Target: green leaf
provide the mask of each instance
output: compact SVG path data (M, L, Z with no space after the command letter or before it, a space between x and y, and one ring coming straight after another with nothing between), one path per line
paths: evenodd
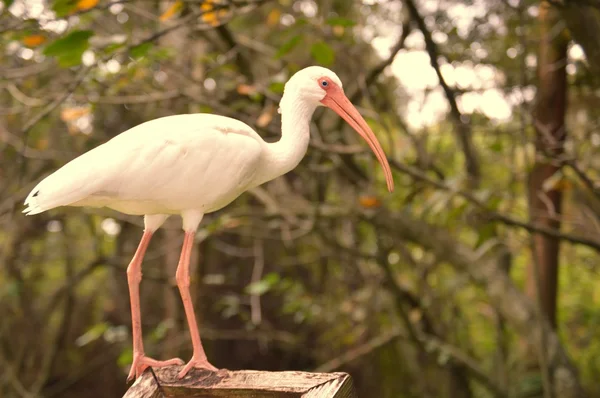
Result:
M203 113L213 113L214 111L215 110L211 107L207 105L199 105L198 110L198 112Z
M249 95L250 99L254 102L261 102L264 97L260 92L255 92Z
M262 280L252 283L247 286L245 290L247 294L254 295L262 295L270 290L273 286L279 282L280 278L278 274L274 273L269 273L271 274L266 275Z
M21 289L19 283L15 281L11 281L13 282L7 282L2 284L2 288L0 290L0 296L3 296L18 297Z
M164 339L167 334L168 331L174 327L174 323L172 319L166 319L158 324L158 326L151 332L151 336L150 339L155 342L157 342L163 339Z
M280 281L280 277L279 274L273 272L268 274L264 277L265 282L266 281L273 286L279 282Z
M73 47L79 48L83 48L87 49L88 45L89 45L88 40L94 33L90 30L78 30L70 33L66 36L62 38L57 40L51 44L45 49L44 54L51 56L59 56L65 52L71 51Z
M275 56L275 58L279 59L280 58L288 53L302 41L302 36L298 35L296 35L282 45L278 50Z
M504 147L504 145L502 141L498 140L497 141L491 144L489 148L493 151L499 153L503 151Z
M77 2L73 0L57 0L55 1L54 1L51 8L57 15L57 17L62 17L66 16L75 10Z
M152 54L155 60L158 61L162 61L160 60L166 61L171 59L175 54L172 48L158 47Z
M122 351L117 360L117 364L120 366L125 366L131 364L133 360L133 352L131 348L127 348Z
M524 377L522 377L517 388L519 396L538 396L542 394L543 390L543 382L541 374L536 373L534 374L529 374Z
M89 330L75 340L75 344L80 347L88 344L96 340L101 337L108 328L108 323L102 322L92 326Z
M283 94L284 90L285 84L280 82L274 82L269 85L269 90L274 93L281 94Z
M154 45L150 42L146 42L139 45L135 46L130 49L130 54L132 58L141 58L145 56L146 56L149 51L153 46Z
M294 25L296 27L300 27L305 25L309 25L309 20L306 18L302 17L298 17L295 22Z
M221 311L222 317L226 319L238 315L240 312L240 301L239 297L231 295L226 295L219 301L219 305L223 307Z
M438 364L442 366L446 365L450 358L450 355L448 351L444 349L443 349L438 352L437 360Z
M108 54L112 53L123 47L126 44L124 43L112 43L110 44L109 44L102 49L103 53Z
M4 11L8 10L9 7L13 4L14 0L2 0L2 1L4 5Z
M89 47L89 39L93 34L93 32L89 30L78 30L73 32L62 38L57 40L44 49L44 54L48 56L53 56L57 57L59 64L64 67L68 67L78 65L81 61L81 56Z
M357 24L356 23L356 22L352 20L346 18L340 17L333 17L328 19L327 18L326 24L333 26L351 27Z
M270 285L267 281L263 280L249 284L245 290L247 294L254 295L261 295L269 291L271 286Z
M332 48L324 42L320 41L315 43L311 47L311 54L315 61L320 64L326 66L332 65L335 59L335 54Z

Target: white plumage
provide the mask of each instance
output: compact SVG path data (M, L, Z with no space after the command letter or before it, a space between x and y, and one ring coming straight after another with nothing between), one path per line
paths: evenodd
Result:
M127 214L144 215L145 229L139 246L127 270L132 316L133 346L133 362L128 379L139 376L146 368L182 364L180 359L158 361L144 355L139 300L139 284L141 280L141 264L152 235L170 215L178 214L182 216L185 235L180 262L177 269L176 279L182 297L193 345L193 357L180 372L179 377L184 377L192 367L216 370L207 360L199 335L189 290L189 261L195 233L203 215L226 206L245 191L292 170L304 156L309 143L309 122L317 106L326 106L334 110L366 140L384 169L388 190L393 191L392 175L384 153L370 128L344 94L341 81L332 71L319 67L309 67L298 72L287 82L280 105L282 118L282 137L277 143L266 143L251 127L235 119L208 114L181 115L165 117L144 123L128 130L68 163L39 183L26 198L24 213L33 215L61 206L75 206L108 207Z
M137 215L150 214L178 214L187 209L196 209L205 213L217 210L228 204L248 188L260 173L260 166L266 164L263 156L268 146L249 126L235 119L209 114L191 114L165 117L141 124L119 135L70 162L38 184L25 200L27 214L36 214L60 206L77 206L108 207L124 213Z

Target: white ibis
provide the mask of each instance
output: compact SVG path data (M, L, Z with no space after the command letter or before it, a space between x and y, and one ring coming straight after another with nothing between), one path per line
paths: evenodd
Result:
M182 215L184 240L176 275L176 280L183 302L193 345L193 356L178 375L181 379L192 367L217 370L207 359L200 338L189 290L190 278L190 256L196 231L204 215L225 207L245 191L284 174L296 167L306 153L309 141L309 122L316 108L323 105L333 109L365 139L382 165L389 192L393 190L393 179L386 157L372 130L344 94L341 81L336 74L325 68L313 66L296 72L286 84L280 104L282 123L282 137L277 143L266 143L251 127L235 119L209 114L191 114L163 117L136 126L71 161L39 183L26 198L24 213L31 215L61 206L107 207L130 215L144 215L144 232L136 252L127 269L127 275L132 313L133 361L128 380L138 377L148 366L159 367L184 363L180 358L161 361L146 357L143 345L139 296L139 285L142 277L141 264L152 235L170 215Z

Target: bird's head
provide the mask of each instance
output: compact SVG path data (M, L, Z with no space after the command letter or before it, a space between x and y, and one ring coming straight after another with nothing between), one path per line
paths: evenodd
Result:
M394 184L390 167L384 152L375 135L366 122L344 93L341 80L334 72L326 68L317 66L311 66L296 72L285 85L284 98L294 98L314 107L323 106L329 107L339 115L360 135L365 139L376 156L384 170L388 191L393 192Z

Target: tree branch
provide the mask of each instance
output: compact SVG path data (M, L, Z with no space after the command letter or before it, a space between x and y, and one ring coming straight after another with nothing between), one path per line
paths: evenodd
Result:
M502 214L494 210L490 209L480 200L476 198L473 194L451 187L440 181L437 181L423 173L419 170L401 163L390 158L389 162L391 167L407 174L416 179L423 181L436 187L436 188L455 193L480 209L492 220L499 221L506 225L518 227L531 232L553 237L567 241L571 243L584 245L593 248L600 253L600 241L590 238L561 232L554 229L545 227L522 221L508 215Z
M464 122L456 101L456 95L452 88L450 88L441 72L438 59L439 55L439 51L435 43L432 38L431 32L427 29L424 19L420 14L413 0L404 0L411 16L418 26L424 37L426 48L429 55L431 64L435 71L450 106L450 113L455 129L455 133L464 153L467 172L475 186L477 186L481 175L478 157L472 142L472 131L470 125Z
M379 76L386 68L392 64L397 55L404 47L406 39L411 31L411 26L409 22L405 22L402 26L402 33L397 43L391 48L389 56L373 68L369 72L365 78L365 86L368 86L374 83ZM358 86L356 90L350 97L351 102L357 102L363 97L363 91L358 89Z
M420 220L415 219L409 213L395 214L383 212L372 219L363 215L368 221L373 222L380 228L386 229L399 238L415 243L428 250L440 260L446 262L455 268L457 272L465 273L476 283L482 286L489 298L490 302L518 333L526 338L532 346L545 351L548 362L548 371L553 376L554 390L562 397L580 397L584 396L577 372L555 333L545 318L540 318L535 306L514 284L507 274L497 266L497 258L486 258L454 238L446 231ZM540 339L546 335L545 345Z

